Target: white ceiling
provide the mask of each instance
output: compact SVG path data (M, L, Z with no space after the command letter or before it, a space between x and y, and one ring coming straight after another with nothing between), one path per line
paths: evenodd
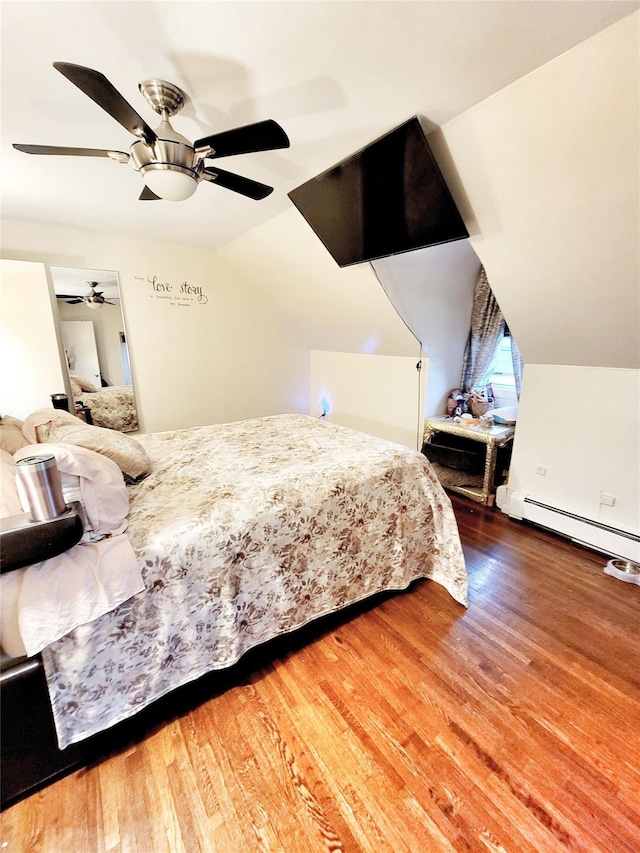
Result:
M308 2L183 0L179 2L23 2L2 2L2 217L214 249L290 207L288 191L417 113L426 131L449 120L639 7L639 2L547 0L458 0L376 2L372 0ZM12 142L127 150L134 138L51 66L54 61L72 62L100 70L153 127L158 119L138 94L137 82L156 76L182 87L192 99L173 122L175 129L192 139L267 118L278 120L290 137L291 149L224 159L219 165L275 187L273 195L258 203L204 182L193 197L183 202L140 202L141 179L131 168L104 159L30 156L11 149Z
M90 290L91 283L97 283L97 291L103 294L105 298L111 300L120 298L118 279L118 272L111 270L83 269L55 266L51 266L49 269L55 293L59 295L86 296Z

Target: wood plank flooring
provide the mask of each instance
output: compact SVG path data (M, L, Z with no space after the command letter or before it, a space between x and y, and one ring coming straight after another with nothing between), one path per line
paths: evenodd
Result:
M637 853L640 848L640 588L603 575L606 558L549 534L507 519L498 511L453 498L472 584L469 609L462 609L436 584L421 581L405 593L382 597L251 655L221 685L211 681L166 723L95 766L78 771L4 812L0 853L175 853L195 851L293 853L335 851L427 853L431 851Z

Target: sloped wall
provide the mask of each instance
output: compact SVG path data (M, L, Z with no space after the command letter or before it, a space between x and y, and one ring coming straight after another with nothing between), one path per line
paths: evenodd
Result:
M386 297L370 265L362 264L340 269L298 211L292 208L235 240L217 252L217 257L240 281L248 281L282 311L312 350L320 350L368 354L418 356L419 352L418 342Z
M424 410L425 417L445 413L448 392L459 384L464 353L469 331L474 291L481 263L467 239L374 261L373 265L389 298L421 344L428 361L428 377Z
M639 107L640 12L612 26L474 107L428 137L470 232L470 241L485 267L494 292L527 363L556 364L629 368L640 368Z

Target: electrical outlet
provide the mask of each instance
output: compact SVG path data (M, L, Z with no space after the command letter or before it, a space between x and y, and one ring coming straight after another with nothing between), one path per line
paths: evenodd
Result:
M547 471L546 467L542 465L536 465L535 468L535 473L542 476L546 475Z
M600 496L600 502L602 505L613 506L615 505L616 500L615 496L605 493L601 491Z

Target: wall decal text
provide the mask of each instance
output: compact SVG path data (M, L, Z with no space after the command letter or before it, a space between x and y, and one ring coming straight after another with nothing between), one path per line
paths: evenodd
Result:
M146 280L150 287L150 298L167 300L170 306L183 307L190 307L193 305L205 305L209 302L202 285L195 285L191 284L186 280L176 284L168 281L163 281L156 275L147 275ZM136 276L136 279L142 280L143 276Z

